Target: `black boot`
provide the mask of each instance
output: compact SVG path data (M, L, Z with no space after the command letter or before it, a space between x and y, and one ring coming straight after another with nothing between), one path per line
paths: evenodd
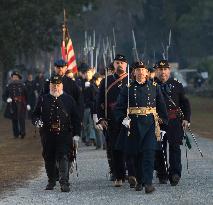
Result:
M175 186L179 183L180 177L179 175L175 174L170 177L170 182L171 186Z
M145 193L148 193L146 194L151 193L155 191L155 187L151 184L147 185L145 185Z
M142 191L143 189L143 185L140 183L138 183L135 188L136 191Z
M55 170L55 162L53 161L45 160L45 167L48 178L48 183L45 189L48 190L53 190L54 186L56 185Z
M61 184L61 192L70 192L70 189L69 184Z
M135 188L137 183L136 178L133 176L129 176L128 179L129 185L130 183L130 188Z
M45 189L46 190L53 190L56 184L57 183L53 181L49 181Z

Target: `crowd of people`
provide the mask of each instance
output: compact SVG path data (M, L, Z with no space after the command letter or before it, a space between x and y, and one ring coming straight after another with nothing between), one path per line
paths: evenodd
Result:
M71 70L67 70L67 62L61 59L55 61L54 72L50 78L45 80L42 75L35 79L29 74L25 83L21 81L22 75L15 70L11 75L11 81L6 87L2 97L6 104L5 117L11 119L14 138L25 138L25 123L26 111L34 126L39 128L43 150L42 154L48 179L46 190L53 190L56 185L56 181L59 181L62 192L70 192L69 173L76 159L79 139L87 146L95 146L95 149L106 149L110 179L116 187L121 187L126 180L135 191L141 191L145 186L145 193L151 193L156 190L152 183L154 169L161 185L169 182L173 186L177 186L181 177L181 148L184 130L189 126L191 113L189 101L185 95L182 84L170 76L171 70L168 60L159 60L151 69L141 61L136 61L130 67L125 56L117 54L112 62L106 70L105 74L95 73L95 69L85 63L81 63L78 68L78 74L73 74ZM167 155L167 145L170 147Z

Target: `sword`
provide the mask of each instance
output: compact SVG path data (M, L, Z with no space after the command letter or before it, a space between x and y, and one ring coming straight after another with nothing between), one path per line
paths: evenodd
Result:
M128 80L127 90L128 88L127 93L128 91L127 98L128 96L127 103L127 119L131 119L129 117L129 109L130 105L128 104L130 104L129 99L129 95L130 81L130 76L129 67L129 63L127 66ZM129 124L128 131L128 137L130 134L130 126Z
M106 66L105 69L105 118L107 121L107 85L108 87L107 83L108 84L107 80L108 74L108 70Z
M194 134L193 133L190 127L188 125L188 129L195 143L197 148L200 153L201 157L203 157L203 153L202 153L201 149L200 149Z
M189 138L186 133L186 130L184 130L184 136L185 142L185 146L186 150L185 148L185 153L187 164L187 170L189 174L189 164L188 155L187 146L189 150L190 148L191 150L191 145L189 139Z
M161 138L160 142L163 154L164 162L165 167L167 175L169 176L168 167L167 158L166 160L166 155L163 144L162 141L163 143L163 138L166 133L165 131L161 130L160 132Z

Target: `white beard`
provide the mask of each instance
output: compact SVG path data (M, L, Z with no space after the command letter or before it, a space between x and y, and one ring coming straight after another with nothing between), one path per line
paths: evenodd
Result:
M54 92L50 90L50 95L51 95L57 98L58 97L63 94L63 91L59 92Z

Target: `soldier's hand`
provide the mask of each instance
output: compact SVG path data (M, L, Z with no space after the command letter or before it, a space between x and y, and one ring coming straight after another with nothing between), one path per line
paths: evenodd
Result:
M93 114L93 118L94 124L98 123L98 119L97 114Z
M183 120L182 122L182 126L185 131L186 129L190 124L187 120Z
M85 82L85 87L87 87L85 88L90 87L90 82L86 81L88 82Z
M103 130L103 128L101 124L95 124L95 128L98 130Z
M162 130L160 130L161 142L163 138L166 133L166 131Z
M34 91L36 99L40 96L39 95L37 91Z
M93 114L93 119L95 128L99 130L103 130L103 128L101 124L100 124L98 119L97 114Z
M98 123L103 127L101 128L107 129L108 125L107 121L106 120L102 120Z
M130 128L130 124L131 120L129 117L127 117L123 119L122 124L123 125L127 128Z
M43 122L41 120L37 120L36 122L35 120L35 125L38 129L39 128L43 127Z
M73 139L74 146L76 149L77 151L78 147L78 144L80 137L78 136L74 136Z
M27 105L27 110L30 111L31 110L31 106L29 105Z
M7 103L11 103L12 102L12 98L9 97L7 100Z

